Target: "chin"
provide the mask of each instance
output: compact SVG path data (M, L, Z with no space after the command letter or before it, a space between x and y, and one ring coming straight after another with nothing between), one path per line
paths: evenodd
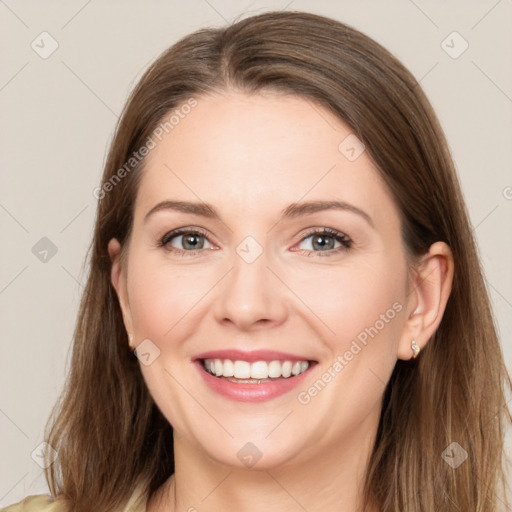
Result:
M209 457L216 462L225 466L240 470L266 471L287 465L292 460L301 454L300 446L283 446L283 444L270 443L262 437L261 441L253 438L253 441L241 441L237 439L233 439L229 444L223 446L217 445L214 453L210 450L206 450Z

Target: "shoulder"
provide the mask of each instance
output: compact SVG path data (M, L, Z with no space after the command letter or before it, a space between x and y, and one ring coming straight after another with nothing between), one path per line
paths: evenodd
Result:
M63 499L54 499L48 495L31 495L19 502L6 507L0 508L0 512L68 512L68 507ZM123 511L124 512L146 512L146 497L138 488L132 495Z
M18 503L2 508L0 512L66 512L67 508L64 502L59 500L54 500L51 496L45 495L34 495L27 497Z

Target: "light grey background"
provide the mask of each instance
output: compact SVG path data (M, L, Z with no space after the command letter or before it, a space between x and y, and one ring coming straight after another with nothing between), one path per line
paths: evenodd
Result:
M0 287L1 328L0 387L0 506L15 502L32 493L47 492L41 469L30 455L42 441L43 426L63 384L69 356L68 352L84 277L82 263L91 237L96 204L92 191L99 183L106 151L128 92L151 60L180 37L203 26L222 25L244 12L243 17L272 9L303 10L331 16L364 31L394 53L421 82L443 125L458 169L485 270L508 367L512 369L512 234L512 58L512 0L446 1L407 0L381 1L318 1L282 0L270 2L243 0L136 1L75 0L66 2L0 0L0 99L1 161L0 216L2 235ZM31 250L42 237L48 237L59 251L53 256L40 253L38 258ZM47 57L54 38L59 48ZM467 40L468 50L454 58L463 48ZM52 36L39 36L44 30Z

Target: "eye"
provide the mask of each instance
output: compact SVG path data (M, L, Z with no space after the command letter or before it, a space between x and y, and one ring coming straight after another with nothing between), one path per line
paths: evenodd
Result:
M205 233L198 230L185 229L181 229L175 230L168 233L160 240L159 245L164 247L168 250L179 254L190 253L196 254L195 253L203 249L209 249L214 248L208 240ZM205 246L205 242L210 245Z
M299 247L291 250L309 256L330 256L352 248L352 240L346 235L336 230L329 228L323 228L312 231L302 238L298 245ZM181 228L170 232L163 236L158 242L158 246L163 247L168 251L183 256L195 255L205 249L215 249L204 232L197 229Z
M306 235L300 242L299 247L296 251L307 255L320 256L326 256L338 253L350 249L352 246L352 240L346 235L336 230L328 228L323 228L323 229L313 231Z

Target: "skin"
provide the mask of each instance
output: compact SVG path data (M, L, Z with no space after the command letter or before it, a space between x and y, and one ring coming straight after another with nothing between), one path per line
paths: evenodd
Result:
M121 246L115 238L109 243L113 284L119 296L127 333L133 333L133 347L148 337L161 353L149 366L141 365L142 374L157 404L174 429L176 471L148 505L149 512L238 510L297 511L359 510L361 487L377 430L383 392L397 360L412 358L411 339L423 348L439 324L452 286L453 258L445 243L435 242L415 270L410 268L401 239L397 207L366 151L351 163L337 147L352 131L329 111L300 97L268 93L249 96L232 90L197 99L199 104L149 153L135 204L134 222L125 266L120 263ZM208 388L190 361L201 352L222 348L273 349L306 356L318 361L302 387L262 404L229 401ZM366 327L374 325L397 302L401 308L307 405L299 402L298 393L311 387ZM327 210L288 219L280 214L291 203L315 200L341 200L356 206L371 216L373 227L362 216L347 210ZM143 219L157 203L169 199L210 203L220 214L221 220L163 209ZM177 236L163 248L157 243L167 232L182 227L205 230L204 247L192 255L172 253L172 247L187 250L185 237ZM336 252L340 244L327 236L327 249L322 250L308 232L326 227L345 233L353 242L351 248ZM235 248L249 235L264 249L261 255L250 264L238 255ZM249 441L264 455L252 468L246 467L236 454Z

